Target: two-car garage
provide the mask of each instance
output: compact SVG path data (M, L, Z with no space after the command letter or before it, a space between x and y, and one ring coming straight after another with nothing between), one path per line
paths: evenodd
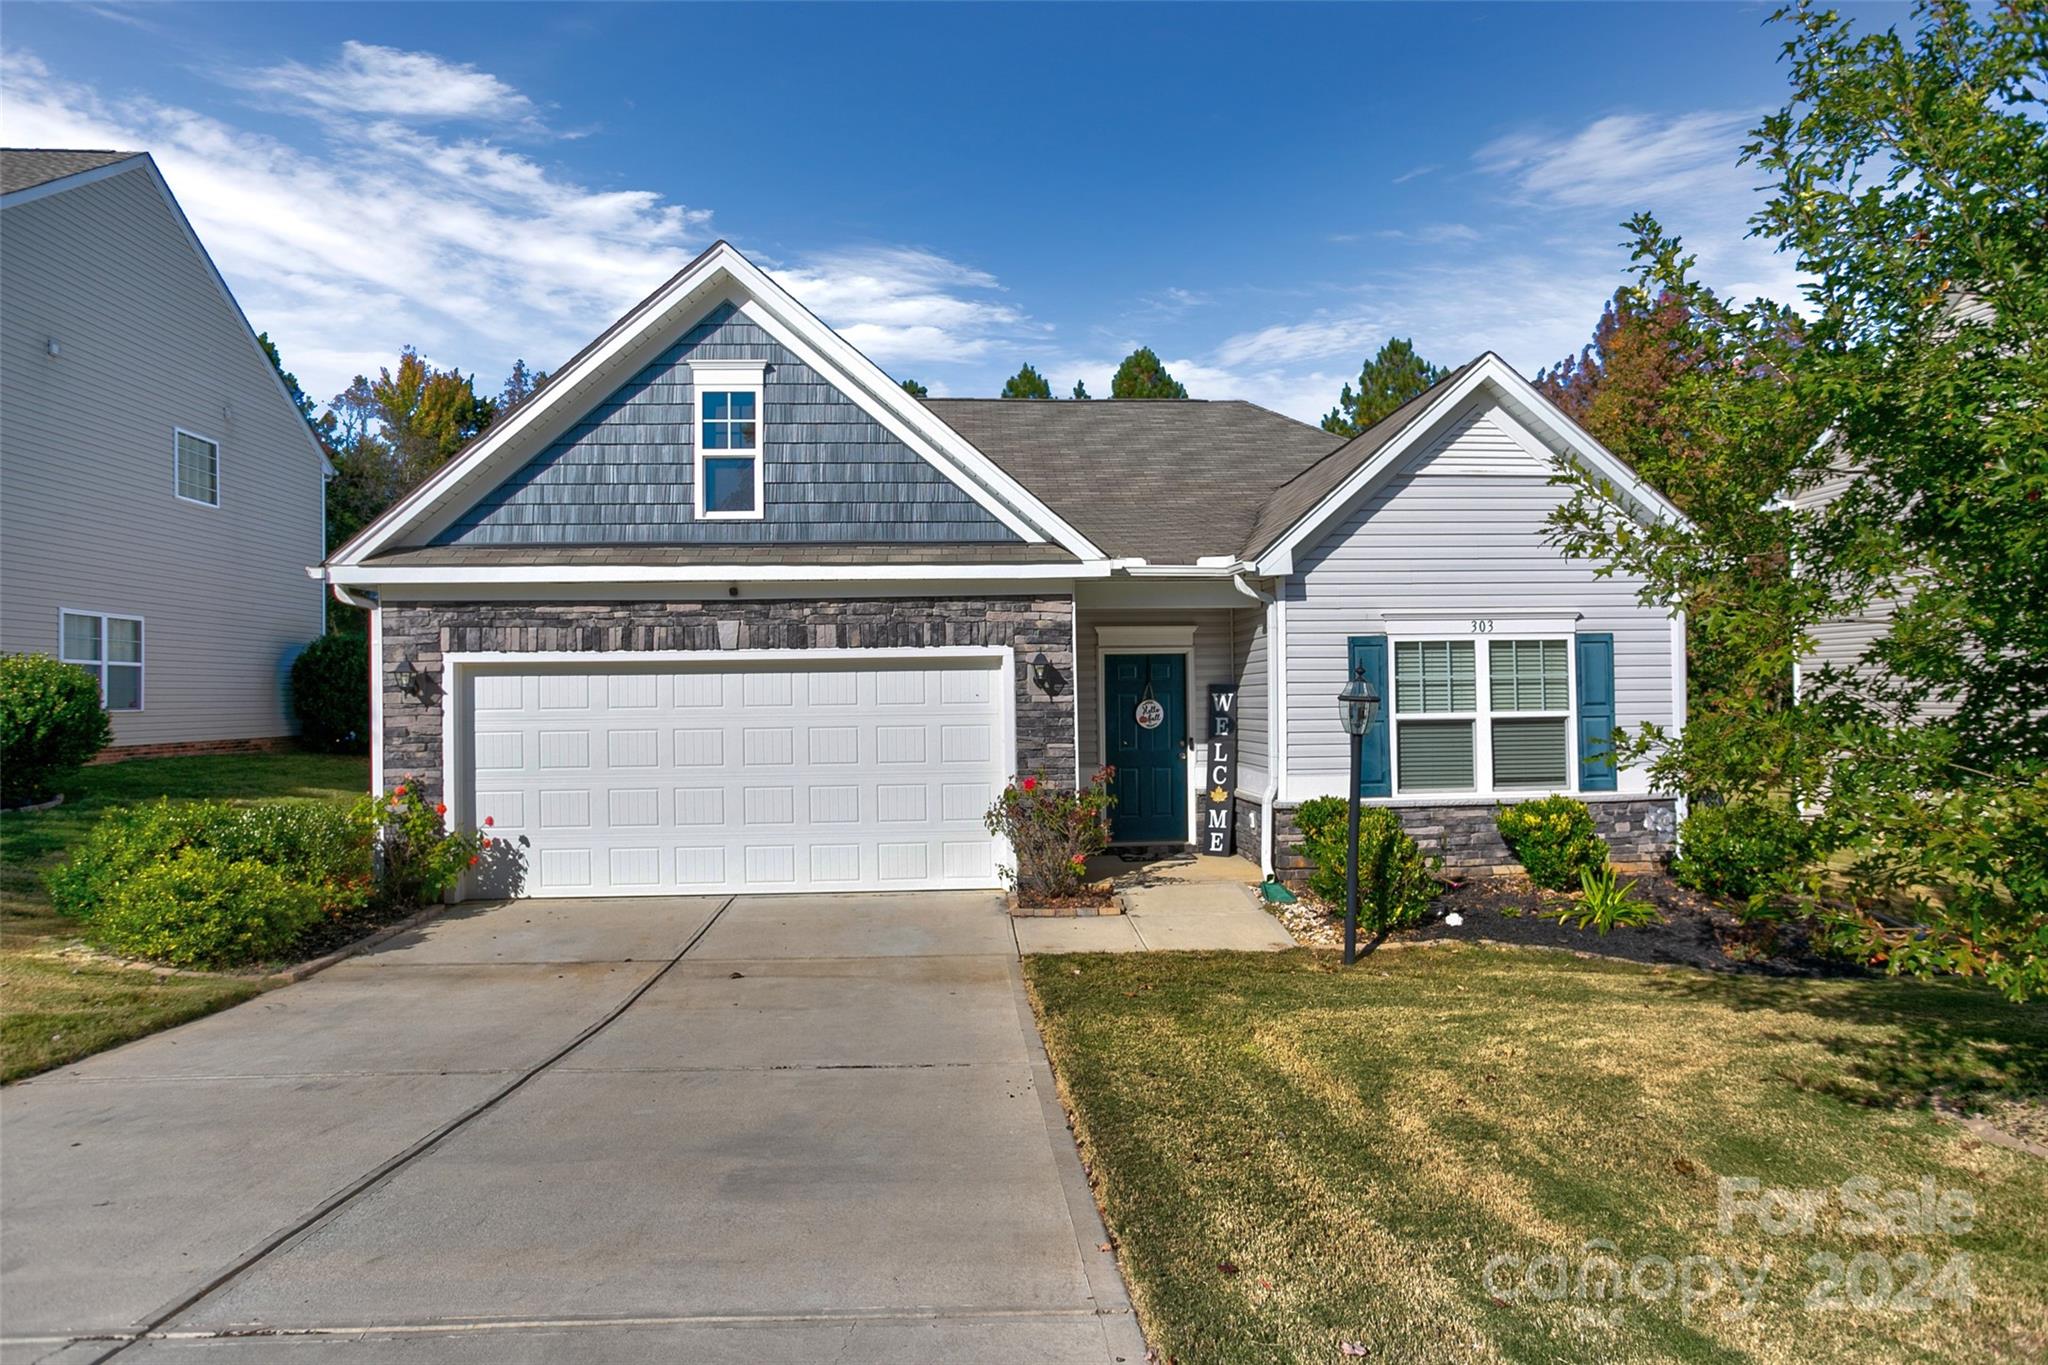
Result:
M556 896L982 888L996 885L996 850L982 818L1014 767L1008 650L926 649L897 652L859 650L615 656L450 656L446 734L457 817L489 828L523 853L525 895Z

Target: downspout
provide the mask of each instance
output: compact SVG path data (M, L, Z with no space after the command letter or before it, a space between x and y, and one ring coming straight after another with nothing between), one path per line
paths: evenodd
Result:
M1266 663L1267 673L1267 769L1265 786L1258 796L1260 815L1260 865L1262 876L1269 880L1274 876L1274 846L1273 823L1275 800L1278 788L1278 767L1276 762L1274 721L1276 702L1274 683L1276 642L1270 627L1270 616L1275 597L1254 587L1242 573L1237 573L1231 580L1236 589L1266 609L1267 619L1261 623L1267 627Z

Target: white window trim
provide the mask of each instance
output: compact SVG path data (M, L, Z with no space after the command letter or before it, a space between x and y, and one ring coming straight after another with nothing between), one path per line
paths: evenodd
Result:
M188 504L216 509L220 508L223 489L222 470L222 443L217 439L194 430L174 426L173 451L173 494L177 500ZM180 467L182 455L178 438L186 436L205 442L212 448L214 455L213 486L214 500L210 502L186 496L180 490Z
M1492 617L1474 614L1454 618L1441 616L1388 621L1388 687L1387 710L1391 800L1425 802L1433 800L1526 797L1557 793L1579 795L1580 775L1573 729L1578 703L1576 618ZM1399 738L1402 717L1394 705L1397 686L1395 646L1401 642L1470 640L1474 647L1475 709L1470 711L1409 713L1409 720L1469 721L1474 727L1474 787L1470 789L1404 789L1400 781ZM1491 707L1491 641L1497 639L1563 639L1567 650L1567 701L1564 711L1494 711ZM1498 787L1493 780L1492 724L1496 718L1565 720L1566 783L1556 786Z
M147 660L149 634L144 617L125 613L115 613L60 607L57 625L57 656L60 661L98 669L101 707L116 715L138 714L146 710ZM107 707L107 683L108 621L133 621L139 627L142 658L133 664L114 662L112 666L136 668L138 674L136 706L115 711ZM100 623L100 652L102 656L100 660L79 660L70 658L65 654L64 619L67 615L97 619Z
M694 461L693 465L694 513L697 519L709 521L751 521L765 518L765 442L766 432L765 379L766 361L692 361L690 365ZM755 402L755 444L751 451L722 450L709 453L712 458L751 457L754 467L754 509L743 512L725 512L706 510L704 421L702 395L707 391L753 394Z

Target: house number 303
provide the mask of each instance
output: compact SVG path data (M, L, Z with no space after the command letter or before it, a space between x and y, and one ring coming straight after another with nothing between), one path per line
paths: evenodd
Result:
M1495 627L1492 619L1472 619L1471 624L1471 631L1474 635L1491 633Z

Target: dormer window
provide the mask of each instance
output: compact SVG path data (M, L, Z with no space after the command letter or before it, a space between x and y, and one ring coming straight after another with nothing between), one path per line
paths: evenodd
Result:
M761 519L764 514L765 490L762 432L762 416L765 367L764 362L699 361L691 364L696 420L696 515L707 520Z

